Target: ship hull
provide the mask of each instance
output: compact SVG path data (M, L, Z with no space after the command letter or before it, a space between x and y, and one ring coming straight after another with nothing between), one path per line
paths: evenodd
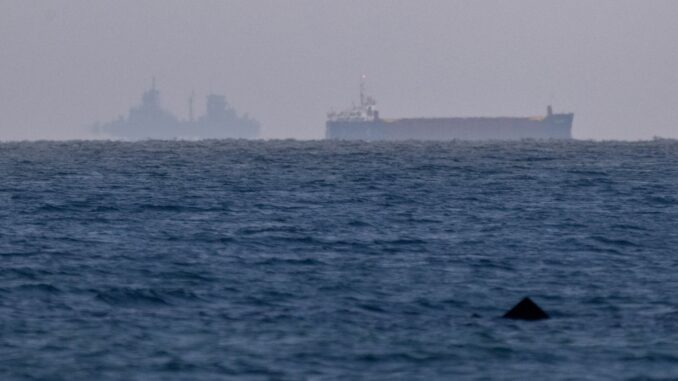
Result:
M500 140L543 139L572 139L571 132L574 114L552 114L546 117L524 118L505 117L495 118L418 118L389 120L385 119L380 119L369 121L327 121L326 126L326 139L376 141L385 140Z

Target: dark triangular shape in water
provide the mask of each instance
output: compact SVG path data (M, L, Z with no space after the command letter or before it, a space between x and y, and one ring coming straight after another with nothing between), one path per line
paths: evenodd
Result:
M549 318L548 314L544 311L528 297L526 297L521 301L509 311L503 315L503 318L511 319L526 320L536 320L547 319Z

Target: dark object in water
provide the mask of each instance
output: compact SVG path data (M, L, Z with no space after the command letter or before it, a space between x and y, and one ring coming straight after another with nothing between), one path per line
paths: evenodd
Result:
M503 318L511 319L524 320L536 320L547 319L549 318L548 314L544 311L528 297L525 297L515 306L509 311L503 315Z

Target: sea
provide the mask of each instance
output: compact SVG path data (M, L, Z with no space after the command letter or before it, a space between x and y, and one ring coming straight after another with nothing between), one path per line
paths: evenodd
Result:
M0 142L0 380L657 380L678 380L678 141L657 139L639 142L549 141L491 142L427 142L253 141L238 140L116 142L112 141ZM547 321L519 321L501 317L524 297L529 297L551 316Z

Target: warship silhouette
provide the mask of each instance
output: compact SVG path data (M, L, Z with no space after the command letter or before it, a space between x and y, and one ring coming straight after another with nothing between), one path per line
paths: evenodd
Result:
M156 88L154 78L151 87L143 93L140 105L132 107L126 117L121 116L117 119L107 123L94 125L94 131L100 135L111 137L127 139L213 139L232 138L253 139L258 137L260 130L259 122L251 118L247 114L240 116L226 101L225 96L212 94L207 96L206 110L204 115L194 118L193 111L193 94L189 99L189 120L181 120L171 113L160 106L160 93Z

